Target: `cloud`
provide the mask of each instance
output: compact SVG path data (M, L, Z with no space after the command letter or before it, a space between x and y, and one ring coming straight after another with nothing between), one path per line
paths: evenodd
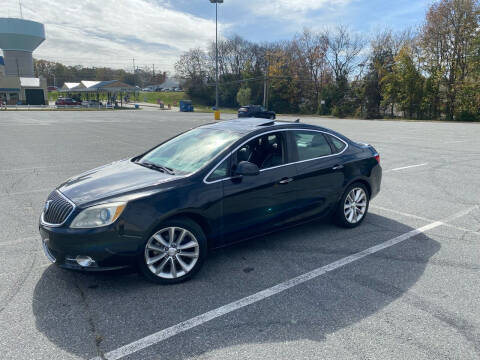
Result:
M132 68L132 59L135 58L137 66L141 66L154 64L158 70L173 70L173 64L182 52L193 47L204 47L215 38L215 22L173 9L169 1L158 0L154 2L145 0L86 0L79 2L68 2L57 0L22 0L24 18L45 23L47 39L34 53L34 57L57 61L71 65L78 64L85 65L108 66L119 68ZM12 17L19 16L18 1L9 0L2 12Z
M275 0L277 1L264 2L257 4L256 8L258 12L265 14L280 16L289 16L305 15L310 11L314 11L322 9L335 8L339 6L343 6L351 2L351 0Z
M248 23L250 26L261 27L269 27L274 35L280 34L286 38L296 33L301 31L303 27L307 27L319 30L329 26L333 26L339 23L339 19L343 19L349 9L348 5L356 2L359 0L275 0L271 1L245 0L229 0L224 6L231 11L236 10L243 14L236 20L231 21L229 29L244 26ZM248 10L248 16L243 12Z

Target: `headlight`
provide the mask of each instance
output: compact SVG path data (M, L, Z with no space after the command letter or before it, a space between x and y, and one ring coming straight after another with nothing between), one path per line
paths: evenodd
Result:
M106 226L111 224L116 221L123 211L127 204L123 202L104 204L87 208L80 212L75 218L72 222L70 226L72 228L94 228Z

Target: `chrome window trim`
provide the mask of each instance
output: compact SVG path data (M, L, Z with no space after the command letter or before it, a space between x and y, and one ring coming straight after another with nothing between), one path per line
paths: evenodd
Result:
M42 209L41 220L41 224L50 227L60 227L64 225L70 217L75 210L76 209L76 205L62 193L58 190L55 190L59 195L73 206L71 211L70 212L66 217L64 221L60 224L52 224L45 221L44 220L44 212Z
M222 179L211 181L207 181L207 178L230 156L237 151L240 147L249 142L261 136L266 135L271 133L275 133L285 131L305 131L316 132L328 135L336 138L345 144L345 148L341 152L310 159L297 161L268 168L264 169L260 169L260 173L261 172L278 168L291 165L296 164L307 162L340 155L344 153L348 149L349 145L347 142L335 135L326 131L318 130L314 129L292 128L285 129L278 129L265 132L258 134L255 136L250 138L239 145L218 162L216 166L204 177L203 182L206 184L212 184L232 179L232 177L227 177Z

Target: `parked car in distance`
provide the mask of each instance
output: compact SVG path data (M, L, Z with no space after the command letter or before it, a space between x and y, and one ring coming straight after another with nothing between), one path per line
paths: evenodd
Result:
M58 91L58 87L54 86L48 86L47 89L47 91L51 92L52 91Z
M61 97L56 100L55 105L60 106L77 106L82 105L82 102L76 100L72 98L62 97Z
M276 114L275 112L266 110L263 106L257 105L249 105L245 106L242 106L238 111L238 117L241 118L259 118L272 119L272 120L276 118Z
M111 270L126 267L137 267L147 279L161 284L175 283L188 279L199 271L210 249L218 248L322 217L333 216L337 224L347 228L359 226L364 220L369 208L369 201L380 192L382 173L379 153L370 145L355 142L332 130L312 125L250 118L226 121L200 126L170 139L142 154L88 171L64 182L49 195L40 218L39 229L46 257L62 268L89 271Z

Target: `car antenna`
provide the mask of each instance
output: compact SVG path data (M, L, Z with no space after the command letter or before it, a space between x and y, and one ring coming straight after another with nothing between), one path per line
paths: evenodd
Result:
M295 120L295 123L300 123L300 119L299 118Z

